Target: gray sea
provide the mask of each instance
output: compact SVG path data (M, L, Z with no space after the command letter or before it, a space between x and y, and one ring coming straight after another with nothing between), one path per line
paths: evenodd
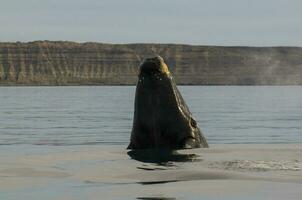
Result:
M58 145L62 146L77 145L122 145L126 147L129 141L132 124L135 86L83 86L81 87L0 87L0 145ZM208 140L209 144L223 144L238 143L242 144L253 143L302 143L302 86L180 86L179 88L185 100L204 134Z
M157 161L153 163L145 159L146 152L134 154L126 150L131 134L135 86L84 86L80 87L0 87L0 200L31 200L35 199L54 200L73 200L92 199L129 200L134 199L157 200L188 199L192 200L203 199L211 200L218 199L262 199L301 199L301 178L302 110L302 86L296 86L256 86L179 86L180 91L209 143L211 149L198 149L190 150L181 156L194 155L194 159L163 162ZM259 172L251 171L240 172L244 167L240 166L240 170L222 171L226 159L230 163L253 163L253 159L259 168L267 163L271 166ZM246 178L242 180L237 179L240 175L256 176L252 179ZM264 171L281 165L282 171ZM283 181L271 178L285 177ZM294 170L283 170L289 167ZM215 166L223 167L216 170Z

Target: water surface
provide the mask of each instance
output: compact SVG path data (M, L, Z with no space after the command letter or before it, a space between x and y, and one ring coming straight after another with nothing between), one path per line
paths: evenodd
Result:
M153 163L153 153L149 156L144 152L140 154L126 151L132 126L133 110L135 87L131 86L116 87L106 86L92 87L0 87L0 199L10 200L21 199L25 200L40 199L49 200L58 199L110 199L114 200L129 199L263 199L300 199L301 193L302 95L302 86L275 87L248 87L184 86L179 88L210 145L211 149L199 149L189 150L187 155L173 155L172 160L168 153L169 162L161 164ZM266 171L242 171L242 164L247 167L271 165L281 166L282 170L271 170L266 173L267 178L263 179ZM257 176L259 181L247 179L237 180L237 171L241 174ZM222 172L225 167L231 168L232 172ZM159 154L159 158L166 160L166 155ZM284 176L282 181L272 179ZM287 166L295 170L284 170ZM300 143L298 144L279 144L281 143Z
M0 145L19 144L52 145L72 145L93 144L128 145L132 124L135 86L88 86L86 87L0 87ZM179 88L199 125L210 144L223 143L302 143L302 86L181 86Z

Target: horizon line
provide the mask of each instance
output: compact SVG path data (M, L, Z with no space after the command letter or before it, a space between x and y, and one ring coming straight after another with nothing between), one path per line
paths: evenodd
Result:
M0 45L2 43L20 43L24 44L28 43L47 42L61 42L83 44L96 44L115 45L171 45L190 46L200 46L209 47L207 46L214 47L238 47L257 48L302 48L302 46L284 45L262 45L264 46L256 45L223 45L205 44L201 44L179 43L169 42L165 43L157 42L132 42L118 43L110 42L90 41L82 41L62 40L41 40L21 41L17 40L15 41L0 41Z

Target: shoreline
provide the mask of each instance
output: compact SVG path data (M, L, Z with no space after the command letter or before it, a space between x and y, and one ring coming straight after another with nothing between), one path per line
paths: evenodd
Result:
M56 85L51 85L44 84L46 85L40 84L0 84L0 88L3 87L94 87L94 86L98 87L102 87L104 86L109 87L113 87L118 86L116 87L122 86L120 87L126 86L124 87L131 86L136 87L136 84L92 84L76 84ZM241 87L239 86L248 87L298 87L302 86L302 85L290 85L292 84L284 85L222 85L224 84L218 85L220 84L214 85L215 84L210 85L206 85L190 84L177 84L177 86L183 86L204 87L202 86L209 87Z
M27 85L132 85L136 84L137 80L138 67L145 58L159 55L164 58L166 63L178 84L193 85L302 85L301 76L301 65L302 47L244 47L236 46L232 47L216 46L200 46L169 44L116 44L94 43L79 43L60 41L36 41L27 43L0 43L0 57L2 61L0 64L0 85L19 85L17 84Z

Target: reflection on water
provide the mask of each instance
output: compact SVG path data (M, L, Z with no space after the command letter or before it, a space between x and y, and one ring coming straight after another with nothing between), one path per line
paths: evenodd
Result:
M179 180L168 180L164 181L150 181L138 182L139 184L146 185L147 185L162 184L176 182L181 181Z
M180 153L175 150L163 149L147 149L145 150L132 150L126 153L131 157L131 158L141 162L150 163L155 163L163 165L169 164L169 162L187 162L200 161L203 159L200 159L198 155L194 154L190 154Z
M139 197L136 199L143 200L174 200L177 198L173 198L159 197Z

